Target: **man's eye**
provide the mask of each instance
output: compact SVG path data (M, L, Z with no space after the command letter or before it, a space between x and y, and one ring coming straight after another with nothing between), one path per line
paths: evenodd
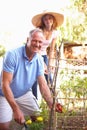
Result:
M32 42L38 42L36 40L32 40Z
M42 41L34 40L32 40L32 42L36 43L39 42L37 43L42 43Z
M38 42L42 44L44 42L40 41Z

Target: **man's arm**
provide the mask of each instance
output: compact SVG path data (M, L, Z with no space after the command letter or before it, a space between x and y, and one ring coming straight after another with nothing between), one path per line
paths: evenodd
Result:
M44 76L39 76L38 80L41 93L43 97L47 103L49 107L50 108L54 107L52 106L53 104L53 96L52 98L51 93L49 87L48 87ZM55 111L61 113L63 112L62 107L62 105L60 103L56 102L55 105Z
M47 103L50 109L51 107L52 109L53 100L49 87L48 88L47 83L44 76L39 76L38 78L39 88L40 86L40 91L43 97Z
M13 75L14 74L3 71L2 76L2 88L4 95L11 107L13 111L14 117L14 118L17 122L21 124L24 120L24 118L23 114L20 109L18 105L15 101L14 96L11 90L10 86L11 80L12 82Z

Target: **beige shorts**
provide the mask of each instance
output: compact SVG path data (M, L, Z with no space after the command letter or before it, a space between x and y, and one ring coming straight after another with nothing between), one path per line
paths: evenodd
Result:
M30 115L29 116L33 115L37 115L41 112L40 111L36 98L33 96L32 91L28 91L26 94L18 98L15 98L15 99L17 103L20 107L20 108L23 112L25 116L28 115L26 116ZM12 114L13 116L12 110L6 99L4 97L0 96L0 123L4 123L12 120Z

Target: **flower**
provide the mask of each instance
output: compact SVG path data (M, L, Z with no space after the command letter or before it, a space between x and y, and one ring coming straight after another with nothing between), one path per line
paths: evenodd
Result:
M31 124L32 122L30 119L26 121L26 124Z
M43 121L43 117L39 117L41 116L37 117L37 121L42 122Z

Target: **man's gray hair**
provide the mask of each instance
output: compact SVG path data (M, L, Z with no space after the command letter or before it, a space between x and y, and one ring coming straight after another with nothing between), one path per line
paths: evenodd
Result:
M38 28L37 28L35 29L34 29L29 32L29 36L31 37L34 33L39 32L43 34L44 35L42 30Z

